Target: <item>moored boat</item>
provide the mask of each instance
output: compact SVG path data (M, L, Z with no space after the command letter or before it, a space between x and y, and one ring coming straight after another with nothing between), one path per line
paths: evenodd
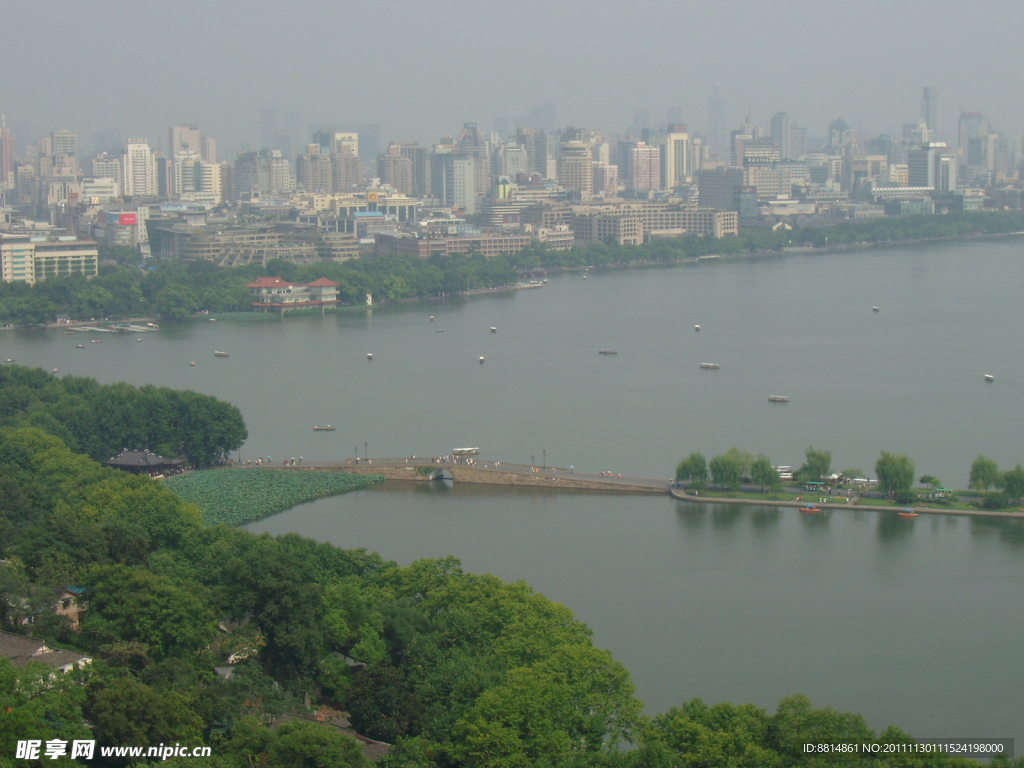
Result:
M803 514L816 514L821 513L822 510L818 507L813 505L807 505L800 507L799 511Z
M898 512L898 516L910 518L917 517L919 513L918 513L911 508L907 507Z

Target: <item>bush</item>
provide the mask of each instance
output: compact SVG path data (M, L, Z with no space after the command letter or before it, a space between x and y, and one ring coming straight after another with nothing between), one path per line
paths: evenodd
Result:
M899 504L909 505L918 502L919 500L918 496L912 492L904 490L896 493L894 497L895 502Z
M989 509L1001 509L1009 506L1010 501L1007 495L1002 492L991 492L984 495L982 499L982 507Z

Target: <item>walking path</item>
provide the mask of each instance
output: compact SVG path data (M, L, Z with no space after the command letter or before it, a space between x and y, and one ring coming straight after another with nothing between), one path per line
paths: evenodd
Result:
M677 500L698 504L735 504L800 508L804 503L793 501L778 501L747 498L731 498L692 495L665 479L631 476L607 472L602 473L580 472L568 468L535 466L463 459L449 461L436 458L409 457L335 461L302 460L294 465L277 462L264 463L261 467L251 464L235 468L283 468L297 470L341 471L362 474L379 474L396 481L428 482L427 476L418 472L417 468L448 469L456 482L469 483L656 494L667 492ZM950 515L1015 519L1024 519L1024 511L1004 512L985 510L968 510L918 506L913 509L919 514ZM900 512L900 507L855 503L826 503L815 503L818 508L858 511Z

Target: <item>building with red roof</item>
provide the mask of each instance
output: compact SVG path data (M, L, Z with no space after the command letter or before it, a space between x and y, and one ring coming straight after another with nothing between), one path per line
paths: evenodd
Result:
M245 284L254 298L253 306L256 311L285 311L289 309L316 307L324 308L338 305L338 283L322 277L308 284L288 282L279 277L259 277L256 281Z

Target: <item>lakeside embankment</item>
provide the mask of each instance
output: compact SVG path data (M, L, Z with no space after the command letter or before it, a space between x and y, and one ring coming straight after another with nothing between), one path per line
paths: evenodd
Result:
M734 504L799 508L805 505L799 502L744 498L702 497L688 494L684 489L673 487L671 480L580 472L562 468L545 468L495 462L480 462L473 464L434 462L427 464L415 459L374 459L368 462L308 462L283 468L295 471L327 471L384 476L387 482L430 482L427 474L417 470L445 469L450 472L455 482L480 484L539 487L556 489L655 494L668 493L677 500L695 504ZM989 510L949 509L917 506L913 510L922 515L962 516L1007 519L1024 519L1024 512L1004 512ZM855 503L825 503L815 503L818 508L852 511L900 512L900 507Z

